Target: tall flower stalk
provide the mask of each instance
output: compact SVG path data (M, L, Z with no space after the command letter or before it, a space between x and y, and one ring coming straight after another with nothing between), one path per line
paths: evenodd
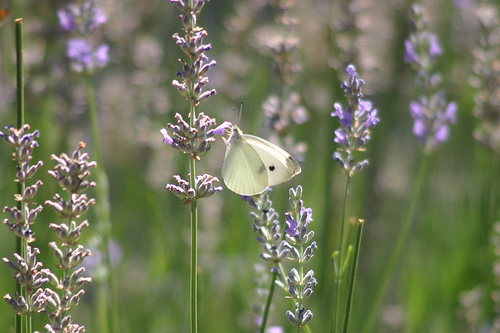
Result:
M286 316L299 333L303 328L306 332L310 332L308 325L313 318L312 310L305 308L305 301L311 296L313 289L317 284L313 270L305 271L305 266L311 259L316 248L316 242L312 240L315 232L308 230L308 226L312 220L312 209L304 207L302 199L302 188L300 184L296 189L290 188L289 195L290 213L285 213L285 220L286 229L281 226L276 213L269 198L269 191L260 196L243 197L252 209L251 216L253 220L253 229L258 234L257 241L265 247L260 257L273 266L271 270L272 274L271 284L267 295L267 299L262 309L258 320L259 326L259 332L264 333L266 328L268 318L274 292L276 286L283 290L291 300L293 305L293 310L286 310ZM287 272L284 265L287 258L294 266Z
M78 305L81 298L85 292L83 287L92 281L91 277L81 276L85 271L85 267L80 267L86 257L91 255L91 251L79 243L83 229L89 226L89 221L85 220L78 224L76 220L86 213L90 207L95 204L95 200L82 193L89 188L97 185L94 181L90 182L85 178L90 175L89 169L97 166L95 161L88 162L89 155L82 152L86 145L81 141L71 157L63 153L59 156L53 154L51 158L57 162L56 166L49 173L63 190L68 193L66 199L61 195L57 193L52 200L47 200L45 204L51 207L60 218L68 222L59 224L52 223L48 226L54 230L60 243L50 241L49 246L53 249L57 263L57 267L63 271L61 277L48 270L43 270L50 279L51 284L61 292L56 292L48 288L44 290L48 304L44 312L48 315L50 323L45 326L49 333L69 332L76 333L85 332L85 326L74 323L68 312Z
M82 74L86 82L88 105L93 142L94 155L98 166L96 172L99 185L97 189L98 203L96 212L97 216L97 227L101 236L99 247L104 254L104 262L106 275L105 280L98 284L99 288L99 299L96 311L100 329L104 332L119 332L118 309L114 274L111 264L111 259L109 250L112 236L112 226L110 214L109 191L108 179L105 172L102 154L97 103L94 86L92 79L94 73L108 64L109 60L109 45L99 43L96 37L100 27L106 22L107 18L97 4L97 0L79 0L68 5L58 12L61 28L71 34L67 46L67 55L70 59L72 69Z
M415 209L416 203L427 175L432 153L449 139L450 125L456 122L457 103L453 102L447 102L445 98L445 91L440 86L442 79L440 74L433 72L437 58L442 52L437 36L428 29L424 11L419 5L415 4L411 10L411 16L412 32L405 42L405 52L404 59L416 72L415 81L420 92L418 99L409 104L410 113L414 121L413 130L423 154L417 172L405 213L397 235L395 245L381 279L375 300L363 328L363 332L371 332L388 288L394 269L400 257L409 232Z
M13 159L16 163L16 173L17 193L15 197L18 206L12 207L6 206L2 211L10 213L12 219L6 218L3 222L16 236L16 247L15 260L3 259L15 273L16 289L14 297L8 294L3 299L10 305L16 314L15 325L16 333L32 332L32 325L31 314L42 311L45 306L45 295L40 287L49 280L39 271L43 264L35 260L40 251L28 245L34 241L34 232L31 228L37 216L44 207L40 205L34 208L29 207L35 203L34 199L39 187L44 184L39 180L28 187L28 181L32 179L39 168L44 164L41 160L31 166L32 155L34 148L39 147L36 139L41 133L37 130L29 134L30 125L25 124L24 95L24 68L23 45L23 19L15 19L16 35L16 66L17 88L16 92L18 129L11 125L7 127L8 133L0 132L0 136L15 148Z
M184 120L181 114L176 113L177 125L168 124L166 128L160 129L164 137L163 142L168 144L174 148L182 151L189 156L189 180L185 180L179 175L174 176L178 184L168 184L166 188L175 195L184 200L184 205L190 204L191 219L190 294L190 322L191 332L197 332L198 326L198 307L197 248L198 218L197 199L208 197L221 190L223 187L214 187L213 183L219 180L215 177L207 174L203 175L196 175L196 161L200 161L200 156L210 149L210 144L215 141L215 135L221 135L225 132L223 127L212 129L216 121L202 113L196 115L196 107L202 102L216 94L215 89L203 91L209 80L207 74L210 69L217 64L214 60L210 61L204 53L211 49L211 44L204 44L204 38L208 35L207 31L197 25L197 18L207 0L171 0L171 3L175 3L182 13L180 18L185 36L181 36L177 33L172 36L187 58L187 60L179 59L183 69L178 74L182 81L173 80L172 84L177 90L189 103L189 123Z
M32 333L32 327L31 314L45 310L46 297L41 286L49 281L41 269L42 263L37 261L36 257L41 251L37 248L32 248L29 244L35 241L34 232L31 226L35 223L35 219L44 207L40 205L34 208L29 207L35 204L35 197L39 188L43 183L39 180L28 186L28 182L33 178L38 169L42 166L43 162L39 161L31 166L32 155L34 148L39 146L36 139L40 134L38 130L29 133L30 126L26 123L19 130L12 126L6 127L10 133L0 132L0 136L4 138L8 143L14 146L15 151L12 155L17 165L17 169L15 182L19 183L18 192L15 196L18 205L14 207L5 206L3 211L10 213L10 219L6 218L3 222L17 238L17 251L14 255L14 261L3 257L3 261L15 272L16 290L14 297L8 294L3 298L12 308L16 314L16 333Z
M295 3L294 1L271 0L270 5L276 10L275 21L275 28L278 32L267 41L267 47L272 57L272 66L274 70L277 81L276 92L268 96L263 105L266 126L272 129L291 154L300 160L303 160L306 147L305 143L296 143L290 134L293 128L307 121L309 117L306 109L301 103L301 97L295 86L296 76L303 66L296 60L300 44L296 31L296 27L298 20L292 13L292 9Z
M371 130L379 121L376 109L372 109L372 105L370 101L363 100L362 87L365 83L362 79L359 79L354 67L350 65L346 68L350 78L340 86L344 89L348 104L344 110L338 102L334 106L335 111L331 115L338 118L341 126L335 132L334 141L339 145L333 157L347 177L346 181L344 201L341 223L341 230L338 250L334 252L333 258L335 273L335 282L336 290L334 298L334 309L333 320L331 332L347 332L356 271L363 220L358 220L355 230L356 234L354 246L348 244L350 231L347 216L347 206L351 185L352 177L368 165L368 160L357 161L359 153L365 151L370 139ZM354 259L349 253L355 253ZM344 277L347 277L346 284L344 284Z

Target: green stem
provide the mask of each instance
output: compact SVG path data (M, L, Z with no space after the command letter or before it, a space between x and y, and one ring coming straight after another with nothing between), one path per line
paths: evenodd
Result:
M116 333L120 331L118 327L118 308L114 275L112 267L109 249L110 245L112 228L110 214L109 189L109 185L102 158L100 134L95 93L91 75L85 75L88 97L88 105L91 124L95 160L97 164L96 172L98 185L97 188L97 207L96 212L98 223L98 229L102 237L101 249L104 254L107 271L107 283L110 291L106 292L107 288L106 283L100 283L99 290L101 301L98 302L97 310L99 321L99 328L100 332L107 333L107 332Z
M16 71L17 85L16 89L17 111L17 128L21 129L25 122L24 91L24 71L23 48L23 20L21 18L15 20L16 60ZM31 315L21 316L17 315L16 318L16 333L28 332L28 329L31 325ZM27 242L19 237L16 237L16 251L28 262L27 253ZM28 297L26 289L22 287L16 278L16 291L28 301ZM23 201L18 201L17 207L21 210L25 222L26 220L26 203ZM25 182L18 182L17 190L20 195L24 195L26 186Z
M340 312L341 308L341 302L342 280L342 276L344 269L343 255L345 244L345 236L347 208L348 199L350 192L351 181L351 177L348 175L346 182L343 208L341 226L340 239L338 255L338 263L337 267L335 271L335 275L336 291L334 301L335 306L333 319L332 332L337 332L337 329L341 314Z
M191 203L191 267L190 279L191 289L190 295L191 309L190 313L191 325L191 332L196 333L198 328L198 313L197 309L198 301L198 294L197 257L197 231L198 223L197 200L193 200ZM196 182L196 159L191 157L190 156L189 170L190 184L194 189ZM194 101L192 101L190 105L190 126L194 128L196 118ZM193 92L194 89L194 83L191 83Z
M396 244L383 274L378 292L362 331L366 333L371 332L375 323L377 315L384 299L391 278L395 267L401 255L411 224L414 213L416 202L420 194L421 188L427 175L427 171L430 161L431 154L423 154L423 157L419 166L419 167L414 185L404 217L396 239Z
M277 273L274 269L273 272L270 286L268 295L263 313L262 321L261 326L259 331L260 333L264 333L267 322L268 317L271 304L275 288L275 281L277 277Z
M343 333L347 333L351 307L352 305L352 298L355 282L358 263L362 232L364 224L364 220L358 220L356 241L354 249L353 263L351 267L350 277L347 291L346 304L346 311L344 317Z

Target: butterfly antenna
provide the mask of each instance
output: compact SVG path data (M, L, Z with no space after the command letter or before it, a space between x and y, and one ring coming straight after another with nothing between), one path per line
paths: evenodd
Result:
M243 101L241 101L240 104L240 112L238 118L238 123L240 123L241 119L242 109L243 105Z

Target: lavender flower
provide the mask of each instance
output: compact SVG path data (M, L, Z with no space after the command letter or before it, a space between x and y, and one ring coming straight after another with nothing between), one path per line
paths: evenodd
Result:
M20 193L15 194L15 198L18 203L15 207L4 206L4 212L10 213L10 218L4 219L3 224L7 225L14 235L20 238L21 249L20 253L14 253L14 260L3 258L3 260L13 271L20 293L16 291L13 297L8 294L4 296L4 300L9 304L17 315L24 315L44 311L47 302L41 287L50 280L41 269L42 263L37 261L37 256L40 252L38 248L32 248L29 244L35 241L34 232L31 228L36 218L44 207L40 205L31 209L34 198L43 182L37 181L29 187L27 183L44 163L40 161L34 165L30 165L34 148L39 146L35 139L41 135L38 130L28 134L30 126L26 124L17 130L11 125L6 128L10 133L0 132L0 136L14 147L13 159L17 164L16 181L19 185Z
M261 196L243 197L253 210L250 214L253 221L253 229L258 234L257 241L264 245L264 251L260 257L273 264L278 273L275 284L288 293L290 298L294 299L298 308L303 309L303 303L312 293L314 287L317 283L314 277L314 272L311 270L304 274L303 265L309 262L313 255L313 251L317 248L315 241L308 245L315 233L307 229L312 220L312 209L304 207L301 199L302 193L302 187L298 185L297 190L289 189L291 213L285 213L287 229L282 232L278 219L278 215L275 211L270 200L268 191ZM300 328L308 324L312 318L312 312L304 309L305 313L287 311L287 316L293 325ZM285 276L282 264L286 258L298 265L299 269L293 268Z
M183 37L176 33L173 36L177 44L190 60L189 63L181 59L180 61L183 67L182 71L177 74L183 79L181 82L173 79L172 84L185 99L193 102L195 107L203 101L216 94L216 90L203 91L203 89L209 81L207 75L208 71L217 64L214 60L208 62L209 58L204 54L211 49L211 44L203 44L204 37L208 35L207 31L197 26L196 21L197 17L207 0L196 0L192 2L183 0L170 0L175 3L182 12L180 18L185 30L186 35Z
M82 2L79 6L74 4L70 4L63 9L58 11L58 15L60 23L62 29L68 31L75 31L82 35L88 35L93 33L103 24L107 22L107 18L104 14L101 9L96 6L96 0L88 0Z
M412 8L414 31L405 42L406 51L404 60L412 66L417 72L417 76L416 81L424 93L419 99L410 103L410 112L414 120L413 132L416 136L418 140L423 146L425 151L429 151L442 144L449 138L449 125L455 123L456 119L457 104L454 102L446 102L444 91L438 89L441 80L441 76L432 72L437 56L442 55L442 50L436 35L428 31L422 8L415 4Z
M370 132L371 128L375 127L379 121L376 109L372 109L372 102L361 100L362 96L361 88L365 83L362 79L358 79L358 75L355 70L354 66L350 65L346 69L349 74L349 79L341 85L345 92L348 101L348 105L344 110L339 103L335 103L334 107L335 111L331 115L334 117L338 117L341 127L334 132L335 136L334 140L339 146L333 157L336 160L343 171L350 176L361 169L368 164L367 160L355 163L355 152L365 151L365 146L370 142Z
M70 38L68 42L67 55L72 61L72 68L78 72L86 72L91 73L98 69L106 66L109 61L109 45L96 45L91 38L92 34L103 24L107 21L107 17L103 13L101 9L97 7L95 0L88 0L83 2L79 6L71 4L58 12L61 28L76 35L76 37Z
M475 98L476 105L474 110L474 114L479 121L473 135L479 142L483 144L494 152L500 155L500 97L500 67L499 65L500 53L500 19L498 14L499 6L483 4L476 11L476 15L480 28L479 45L473 51L475 61L473 66L474 76L471 80L472 84L477 90Z
M71 309L77 306L85 292L83 288L85 284L92 283L92 278L83 276L86 268L80 266L85 258L92 255L91 251L79 243L83 229L89 226L87 219L78 224L74 219L79 218L95 203L95 199L90 199L82 192L96 184L85 179L90 173L89 169L97 166L95 161L88 162L88 153L81 153L86 146L84 142L80 142L77 148L70 157L63 152L60 156L52 155L52 159L58 163L49 173L63 190L70 193L70 200L65 200L60 194L56 194L53 201L47 200L45 204L53 208L57 215L68 222L59 224L52 223L48 226L54 230L59 243L50 241L49 245L53 251L59 268L64 271L60 277L47 269L42 271L48 276L55 289L61 290L61 295L47 287L44 292L47 299L47 306L44 310L51 322L44 327L50 332L84 332L84 326L72 323L72 317L68 313Z
M96 48L88 40L75 38L68 41L68 47L67 54L70 59L73 60L73 65L76 71L94 71L95 69L104 67L108 64L109 60L108 52L110 47L107 45L101 45Z
M162 128L160 131L164 137L163 142L168 144L174 148L182 151L197 160L200 160L200 156L204 153L210 150L210 146L215 140L216 135L222 136L226 129L231 126L231 122L225 122L213 129L211 128L216 125L216 120L207 116L203 113L199 113L194 122L193 126L187 123L180 114L176 113L175 117L178 121L178 125L168 124L167 127L173 131L171 136L166 128Z

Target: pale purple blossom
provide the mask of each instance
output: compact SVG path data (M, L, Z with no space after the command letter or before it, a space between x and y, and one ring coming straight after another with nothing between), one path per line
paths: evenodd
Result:
M169 135L167 130L166 128L162 128L160 131L164 137L163 142L164 143L170 144L171 146L174 141L174 139Z
M416 82L423 89L424 93L417 101L412 101L409 105L409 110L414 121L413 132L416 136L418 141L428 150L442 144L449 138L450 132L450 124L456 123L457 104L454 102L447 103L444 91L439 89L439 84L441 80L441 76L431 71L433 66L435 65L436 57L442 54L443 52L438 40L437 36L429 31L424 16L424 12L420 6L414 4L412 11L415 29L405 43L406 50L405 61L412 64L412 68L417 69Z
M94 48L92 44L88 40L79 38L75 38L68 41L68 47L67 54L69 58L73 61L73 66L77 71L92 70L106 66L109 61L108 51L109 47L106 45L102 45L96 48Z
M216 127L213 131L214 134L220 136L224 135L226 129L230 128L234 125L231 122L227 121L225 121L220 125Z
M353 172L361 170L362 166L367 164L366 160L356 164L354 155L355 151L364 151L364 146L368 144L370 140L370 128L375 127L380 120L377 116L377 110L372 108L372 102L362 99L361 87L366 83L361 79L359 79L354 66L349 65L346 70L349 74L349 79L341 85L345 92L349 104L343 109L339 103L334 103L334 110L331 114L332 117L338 117L341 127L335 130L334 142L339 145L337 154L334 154L334 158L346 174L352 175Z

